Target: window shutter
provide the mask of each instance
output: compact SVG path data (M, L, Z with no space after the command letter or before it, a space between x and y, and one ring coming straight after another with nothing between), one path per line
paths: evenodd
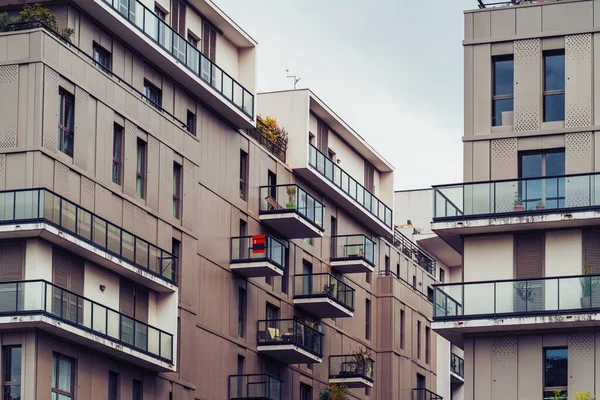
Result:
M24 248L24 242L12 242L8 243L2 244L0 248L0 281L17 281L22 279L23 272Z
M179 0L174 0L172 1L171 20L171 27L176 31L180 30L179 29Z
M584 244L584 265L591 265L591 271L582 271L582 275L585 272L592 274L600 274L600 230L584 230L583 242Z
M120 285L120 312L130 317L134 317L134 284L121 278Z
M74 257L70 257L69 285L68 289L73 292L83 297L84 291L84 263L81 259Z
M135 318L140 321L147 323L148 321L149 298L149 294L147 290L136 285L135 300Z
M519 235L515 236L516 268L516 279L535 279L543 276L544 241L544 234L528 234L526 235Z
M317 128L318 139L317 137L318 147L319 151L326 155L328 154L328 128L322 121L318 120L317 119L317 124L318 130Z
M184 1L180 1L179 8L179 33L182 37L186 38L186 30L185 26L186 20L186 5Z
M202 24L202 52L205 56L210 58L210 28L209 24L205 21L203 19Z
M63 288L68 289L69 273L69 260L68 256L64 253L54 248L53 251L53 282L54 284Z
M210 53L209 57L211 61L215 62L216 58L216 40L217 34L216 30L212 27L209 27L210 31Z
M366 189L372 193L374 192L374 167L372 164L365 160L364 163L364 185Z

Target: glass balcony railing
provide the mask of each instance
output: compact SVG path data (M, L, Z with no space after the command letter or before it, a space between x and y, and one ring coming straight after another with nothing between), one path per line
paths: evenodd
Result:
M0 283L0 315L5 316L43 314L65 323L110 340L135 350L169 362L173 362L173 335L140 321L48 282L41 280L5 282Z
M325 206L297 185L293 184L289 185L260 186L260 214L272 214L293 212L299 215L323 232L324 230L324 212Z
M434 202L434 221L453 220L459 220L478 217L489 217L533 214L537 213L571 211L586 210L600 207L600 172L589 174L565 175L559 176L478 182L437 186L433 186Z
M268 374L250 374L248 375L233 375L229 376L229 400L283 400L283 381Z
M451 364L450 362L451 371L457 375L461 377L464 377L464 362L463 358L462 358L457 355L453 353L451 353Z
M353 200L360 204L365 211L377 219L390 229L392 228L392 210L382 202L364 187L327 157L314 146L309 143L309 165L318 171L319 173Z
M270 235L262 234L253 236L239 237L235 237L231 238L231 263L245 263L257 261L267 261L274 265L283 271L286 267L285 250L287 246Z
M172 56L176 62L180 63L209 85L213 89L246 115L252 119L254 114L254 96L234 79L203 54L149 9L140 0L102 0L115 10L126 20Z
M11 191L0 191L0 224L32 222L42 221L55 226L100 249L152 274L160 277L172 283L176 283L176 275L177 258L173 255L132 234L66 199L46 189L24 189Z
M421 388L415 388L414 390L413 388L413 393L412 400L443 400L442 396L440 396L437 394L427 389Z
M276 320L258 320L257 342L258 346L265 345L273 346L274 345L294 345L318 357L323 357L323 351L322 344L324 335L316 329L296 319L280 319Z
M374 380L374 360L363 356L362 354L355 354L351 355L347 355L329 356L329 378L332 379L355 378L361 378L373 382Z
M354 289L332 275L327 273L309 274L296 275L294 278L295 287L294 298L308 298L323 297L328 298L338 303L348 309L354 311L354 301L355 289Z
M510 316L545 315L552 315L568 313L595 312L600 312L600 275L582 275L578 276L548 277L533 279L505 280L476 282L469 282L435 285L434 300L434 319L441 320L487 318Z
M359 234L353 235L340 235L331 237L331 261L342 261L359 259L363 260L372 266L375 266L375 242L363 235Z
M400 250L403 254L429 273L435 277L437 268L436 259L431 256L416 244L395 228L394 233L394 246Z

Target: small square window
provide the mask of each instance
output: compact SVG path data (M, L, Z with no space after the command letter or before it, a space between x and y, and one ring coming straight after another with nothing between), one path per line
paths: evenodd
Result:
M93 45L93 51L94 65L98 67L107 73L111 71L111 53L95 42Z
M156 86L149 81L144 79L144 95L147 102L158 108L162 108L162 91Z

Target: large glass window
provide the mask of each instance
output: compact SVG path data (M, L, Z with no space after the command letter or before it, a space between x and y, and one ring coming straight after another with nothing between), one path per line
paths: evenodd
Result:
M559 390L566 400L568 381L568 348L546 348L544 351L544 392L543 394L544 398L551 398L555 391Z
M563 121L565 114L565 58L564 51L544 52L544 122L559 121Z
M74 360L70 358L57 353L53 353L52 380L52 400L74 400Z
M518 199L527 211L535 209L538 205L542 205L546 208L561 208L565 206L565 179L559 176L565 175L565 154L564 149L556 149L543 152L525 152L520 154L519 173L519 178L539 178L546 177L543 179L529 179L521 181L519 189Z
M58 136L58 149L72 158L73 155L74 141L74 107L75 109L74 97L72 94L61 88L59 90L59 113Z
M133 381L132 400L143 400L143 382L135 379Z
M503 113L513 112L514 86L514 65L513 56L494 57L492 61L493 73L493 86L492 109L492 126L498 126L507 125L506 120L503 124ZM504 114L504 118L508 118L508 114Z
M3 389L3 393L2 400L21 400L21 346L9 346L3 348L3 379L2 383Z
M238 336L242 338L245 337L246 313L246 289L241 287L240 286L238 296Z

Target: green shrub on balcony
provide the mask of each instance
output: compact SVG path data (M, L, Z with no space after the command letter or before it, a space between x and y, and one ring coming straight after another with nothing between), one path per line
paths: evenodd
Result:
M65 40L70 42L75 30L71 28L59 28L55 15L50 10L38 3L26 4L16 18L10 17L7 12L0 13L0 31L6 31L10 28L10 24L18 23L39 22L55 32Z
M347 391L347 386L342 384L329 384L325 389L321 389L319 393L319 400L348 400L349 398Z

